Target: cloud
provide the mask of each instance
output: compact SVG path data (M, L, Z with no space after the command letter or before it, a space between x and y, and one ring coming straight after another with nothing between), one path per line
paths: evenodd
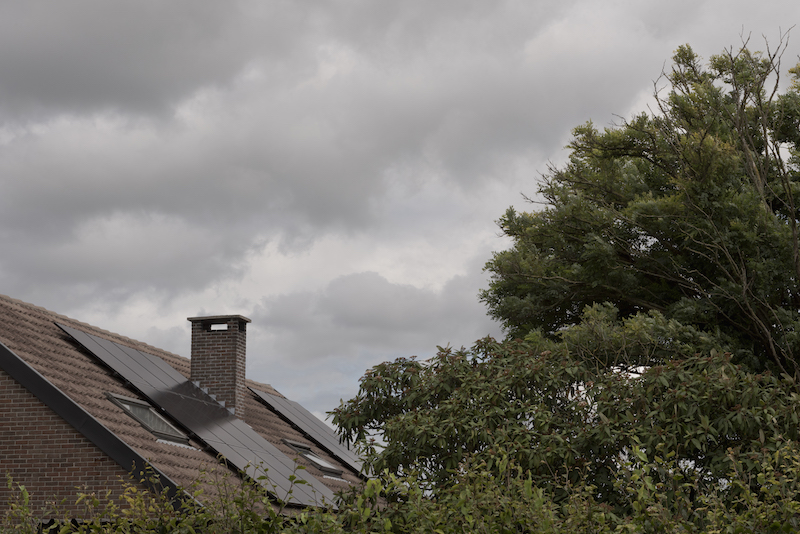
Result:
M97 220L86 221L75 228L72 238L48 247L32 244L17 261L28 280L35 281L39 291L50 285L46 281L55 280L59 284L84 285L94 293L129 295L145 290L157 290L165 297L177 291L204 286L217 272L226 271L230 277L241 273L242 267L230 259L242 256L241 248L249 246L249 240L243 243L219 234L208 235L202 228L189 227L181 218L165 216L151 216L135 217L125 213L119 213ZM125 286L119 287L119 279L127 280Z
M199 86L224 83L244 65L248 59L247 40L229 40L239 22L237 5L179 1L166 3L149 1L112 3L85 1L54 5L35 2L5 2L0 13L0 109L12 120L25 121L30 117L50 114L94 112L98 110L139 113L162 113Z
M446 283L441 292L403 284L393 284L376 272L362 272L341 276L333 280L323 290L292 293L265 298L253 313L254 322L264 334L273 340L275 352L269 359L289 358L295 361L330 358L351 359L376 358L375 354L389 354L395 346L415 347L418 352L429 354L437 345L468 344L496 329L491 327L482 305L476 300L480 285L474 283L482 277L456 276ZM431 324L437 324L438 330L432 332Z
M533 197L548 161L564 162L571 129L591 119L602 128L647 105L653 83L677 46L689 42L705 57L739 43L741 32L777 37L779 25L800 15L797 3L772 1L754 10L751 2L708 0L652 4L633 0L541 2L450 0L440 2L347 0L304 2L237 0L223 4L199 1L77 2L50 4L35 0L0 4L0 286L2 292L186 354L187 318L200 312L253 314L251 360L260 379L275 378L323 412L335 395L350 393L364 369L382 359L430 353L437 344L468 344L494 328L475 294L485 284L481 267L492 251L506 247L493 223L510 204L526 210L520 192ZM785 56L787 64L797 55L794 43Z
M501 337L499 326L488 318L477 298L477 291L486 285L484 276L478 267L468 274L452 277L439 291L390 282L375 272L353 273L336 278L319 291L302 291L263 298L249 316L253 321L249 330L248 376L272 384L289 397L320 409L337 405L340 398L349 398L357 392L357 379L368 368L381 362L401 357L419 356L426 359L434 354L437 346L471 346L474 341L488 335Z

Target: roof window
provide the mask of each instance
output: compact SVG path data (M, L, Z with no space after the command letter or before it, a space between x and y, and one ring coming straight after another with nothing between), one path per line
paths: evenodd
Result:
M287 439L284 438L282 441L302 456L309 460L317 468L330 478L340 479L344 469L335 466L319 457L311 451L311 446L307 444Z
M160 440L170 441L182 444L189 444L189 437L172 424L165 418L151 405L147 402L142 400L107 393L108 398L121 408L130 416L138 422Z

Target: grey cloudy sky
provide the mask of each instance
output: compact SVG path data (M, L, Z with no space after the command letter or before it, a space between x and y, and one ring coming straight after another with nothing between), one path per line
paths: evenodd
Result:
M248 373L321 414L357 392L359 376L371 365L401 356L430 356L438 345L462 346L488 334L501 334L476 298L487 279L481 268L493 251L505 248L494 222L510 204L527 210L520 193L533 195L549 162L562 162L571 129L590 119L602 127L646 108L656 79L678 45L688 42L705 58L752 35L751 48L763 48L800 20L800 3L791 1L674 0L432 1L379 2L372 0L207 2L194 0L115 2L10 0L0 6L0 292L188 356L190 315L235 313L249 316ZM790 37L785 68L798 62L800 35Z

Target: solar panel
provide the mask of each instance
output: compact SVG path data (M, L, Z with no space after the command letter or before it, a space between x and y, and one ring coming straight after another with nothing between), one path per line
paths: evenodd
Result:
M183 427L195 435L199 441L223 457L231 465L256 480L267 470L268 483L276 488L266 487L272 493L277 493L279 498L286 499L290 489L293 493L288 498L290 503L305 505L320 505L322 497L333 506L333 492L312 476L306 477L307 484L294 484L288 479L293 475L302 479L301 473L295 473L296 464L278 449L162 359L150 354L106 340L79 330L57 323L57 325L91 353L130 383L137 391L154 405L162 409Z
M274 395L251 388L248 388L254 393L268 406L284 419L297 428L329 453L358 473L362 471L362 461L341 442L335 432L322 421L298 403L285 398Z

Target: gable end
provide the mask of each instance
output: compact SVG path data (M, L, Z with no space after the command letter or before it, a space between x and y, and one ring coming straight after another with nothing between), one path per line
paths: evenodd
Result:
M186 494L179 490L176 484L153 466L123 441L26 362L0 342L0 368L86 438L127 472L137 473L146 469L158 476L160 488L151 488L158 491L165 487L175 506L181 506L178 497L182 499L189 498Z

